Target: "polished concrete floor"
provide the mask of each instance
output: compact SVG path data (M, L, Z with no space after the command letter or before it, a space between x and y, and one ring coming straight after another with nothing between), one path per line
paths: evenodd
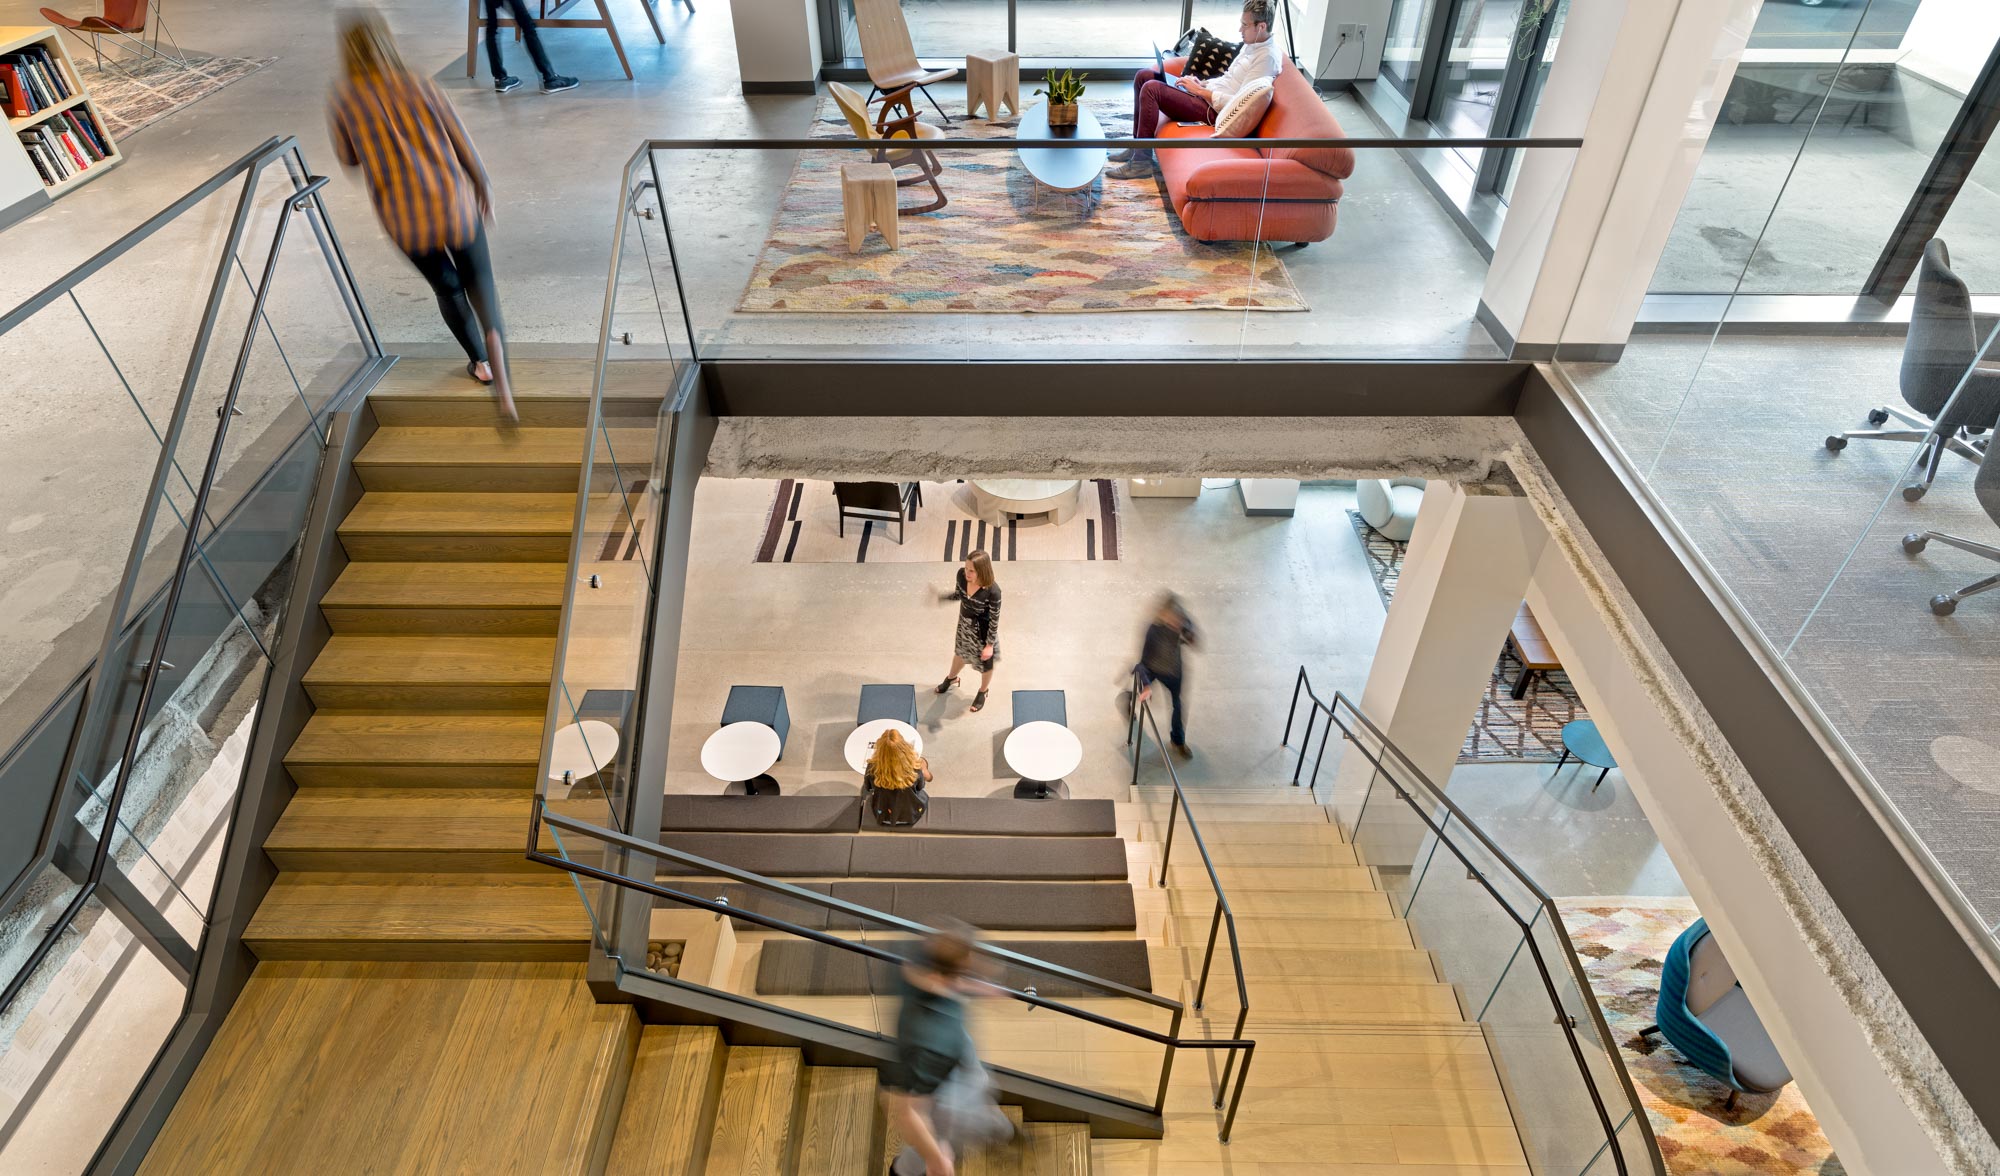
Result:
M1900 497L1916 447L1906 443L1855 441L1836 455L1823 446L1828 433L1865 428L1868 408L1895 402L1902 343L1897 339L1728 335L1718 339L1640 335L1617 364L1563 366L1701 554L1903 817L1990 926L2000 919L2000 749L1992 734L1991 701L2000 691L2000 594L1968 598L1951 617L1933 616L1926 602L2000 571L1992 562L1933 543L1922 555L1906 555L1899 542L1907 532L1935 529L1986 543L2000 542L2000 533L1973 496L1973 465L1949 454L1930 493L1915 503Z

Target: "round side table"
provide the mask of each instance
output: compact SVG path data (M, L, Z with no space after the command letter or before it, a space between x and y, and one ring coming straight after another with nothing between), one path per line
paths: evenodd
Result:
M739 788L747 795L778 795L782 791L776 780L765 774L779 757L782 745L776 731L764 723L753 721L742 721L723 726L708 737L701 751L702 766L711 776L729 783L724 793L733 793Z
M1590 720L1576 720L1565 724L1561 731L1563 754L1556 767L1559 772L1569 758L1574 757L1583 763L1603 769L1591 788L1593 792L1600 786L1610 770L1618 766L1601 735L1595 722Z
M846 739L843 750L846 761L855 772L864 774L876 742L885 731L894 729L909 741L917 754L922 755L923 745L921 734L908 723L894 719L876 719L857 726Z
M613 764L620 745L618 733L610 724L597 720L587 720L559 728L552 739L548 777L551 782L562 783L567 775L571 784L578 783L599 773Z
M1084 750L1076 734L1061 723L1037 721L1021 725L1010 733L1003 746L1003 754L1010 768L1022 775L1013 792L1017 798L1043 799L1068 796L1068 790L1063 778L1080 764Z

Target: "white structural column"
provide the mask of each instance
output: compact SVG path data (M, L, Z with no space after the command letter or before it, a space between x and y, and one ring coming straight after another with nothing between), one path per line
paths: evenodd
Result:
M1840 989L1854 980L1843 961L1816 959L1756 849L1730 816L1713 765L1703 765L1629 660L1629 654L1570 562L1553 556L1540 562L1528 588L1528 602L1621 768L1605 787L1630 787L1848 1173L1923 1176L1950 1170L1892 1080Z
M815 0L730 0L741 84L745 93L794 92L812 94L820 66L820 44Z
M1514 341L1516 358L1549 358L1560 341L1568 355L1606 354L1625 343L1749 36L1761 0L1597 0L1569 8L1560 45L1530 135L1584 139L1576 151L1526 151L1482 294L1479 317L1497 335Z
M1435 479L1428 484L1361 702L1362 709L1426 776L1441 785L1449 778L1500 649L1546 543L1546 533L1531 504L1503 487L1462 486ZM1351 826L1371 775L1361 756L1342 755L1332 798L1342 825Z

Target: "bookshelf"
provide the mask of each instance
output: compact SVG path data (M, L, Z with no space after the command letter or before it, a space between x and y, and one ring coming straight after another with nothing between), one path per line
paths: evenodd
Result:
M48 55L44 64L53 64L69 94L24 115L6 115L7 133L0 140L0 229L34 213L70 191L97 178L124 158L98 113L83 76L68 53L60 32L51 26L0 26L0 63L12 54ZM53 136L68 133L70 144L82 149L82 167L74 154L52 164L45 149L40 158L22 140L22 133ZM76 142L80 134L93 129L99 142L87 146ZM4 102L4 84L0 84L0 110L11 110ZM61 139L55 139L49 147L62 148ZM102 159L92 157L101 144Z

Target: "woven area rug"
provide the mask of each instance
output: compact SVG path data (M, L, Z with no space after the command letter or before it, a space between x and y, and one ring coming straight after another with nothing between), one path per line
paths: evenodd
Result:
M871 234L858 254L846 249L839 167L861 158L854 152L801 152L738 310L837 313L1088 313L1161 310L1304 311L1308 306L1276 252L1252 243L1203 244L1186 235L1156 181L1099 179L1100 200L1087 212L1080 197L1044 191L1037 207L1035 184L1012 152L940 152L945 208L899 219L899 248L890 250L880 236ZM948 132L953 138L1012 138L1017 120L956 120ZM812 137L850 137L852 131L830 102L822 102ZM1130 115L1105 104L1092 107L1108 135L1129 134ZM899 191L905 205L927 202L927 184Z
M191 69L153 58L142 62L122 61L119 67L99 71L93 66L78 62L85 75L84 81L105 120L107 132L115 139L135 132L252 74L277 60L273 58L190 57Z
M1557 906L1650 1120L1669 1173L1708 1176L1772 1176L1797 1173L1837 1176L1845 1172L1795 1084L1773 1094L1739 1095L1735 1111L1723 1110L1730 1088L1692 1066L1660 1038L1639 1039L1638 1030L1654 1022L1662 963L1673 941L1700 913L1684 898L1557 898Z
M1522 670L1521 664L1504 645L1457 762L1554 763L1562 758L1561 728L1568 722L1589 717L1572 683L1562 671L1546 671L1535 675L1522 699L1514 699L1511 692ZM1356 511L1348 510L1348 518L1360 543L1385 610L1393 597L1407 544L1386 538L1369 526Z
M1054 524L1047 516L1009 517L1002 527L993 527L972 514L970 493L962 482L921 482L921 505L907 501L902 543L898 543L895 524L847 519L843 538L832 482L784 479L778 483L754 560L759 563L876 562L960 562L971 550L986 550L994 562L1034 560L1118 560L1122 553L1126 489L1112 478L1083 483L1077 512L1064 524Z

